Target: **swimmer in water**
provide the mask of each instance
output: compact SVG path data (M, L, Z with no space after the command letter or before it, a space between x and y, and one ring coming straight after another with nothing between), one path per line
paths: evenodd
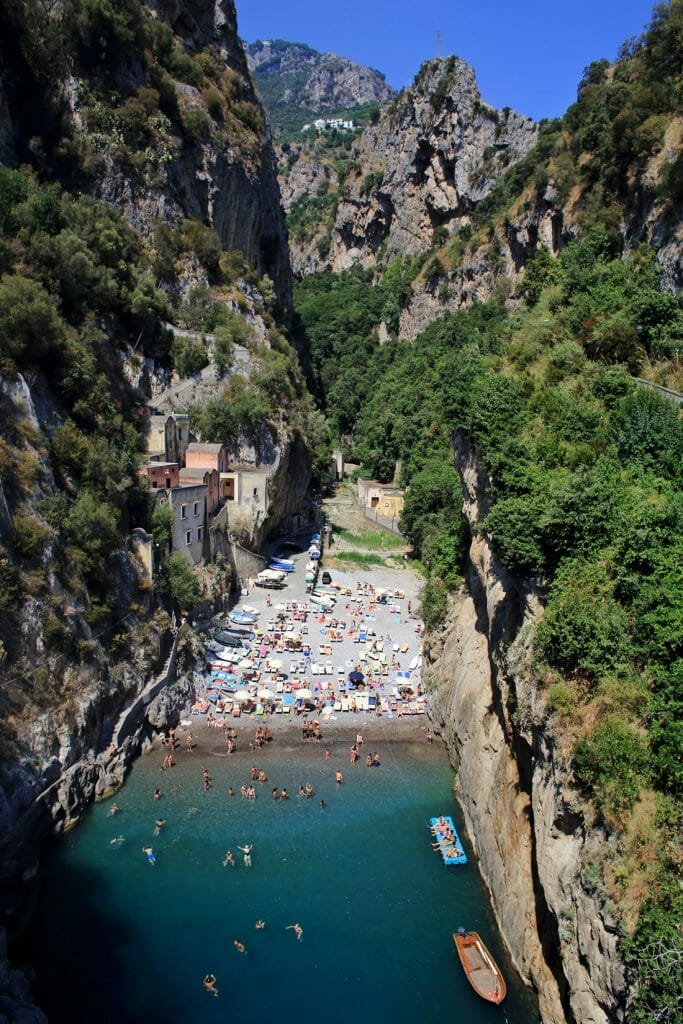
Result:
M142 852L146 854L149 863L154 867L156 863L156 858L152 847L143 848Z
M156 800L161 799L162 795L161 791L158 788L154 790L153 797Z
M260 919L255 923L255 926L256 930L263 930L265 927L265 921L264 921Z
M120 809L118 805L115 803L113 803L110 808L108 812L108 816L113 816L117 813L118 813Z
M299 923L295 923L286 927L285 931L286 930L294 929L297 940L301 940L303 936L303 930Z
M335 774L335 779L337 783L338 784L342 784L344 783L344 779L342 771L338 769Z
M224 867L228 866L235 867L235 863L234 856L230 850L228 850L225 855L223 863Z
M125 837L121 836L118 836L111 839L110 842L111 845L117 845L125 842Z
M237 848L243 853L244 857L244 863L245 867L251 867L252 864L251 859L251 853L253 849L253 845L248 844L243 847L238 846Z
M217 988L216 989L217 980L214 974L207 974L203 980L203 984L206 990L218 998L219 992Z
M166 824L166 819L157 819L155 822L154 836L158 836L161 830Z
M233 944L239 953L246 953L246 948L244 944L238 940L234 940Z

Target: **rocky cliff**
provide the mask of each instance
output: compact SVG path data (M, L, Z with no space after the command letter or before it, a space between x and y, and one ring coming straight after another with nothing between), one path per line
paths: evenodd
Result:
M411 88L404 90L390 105L384 106L376 126L369 126L354 144L344 166L344 178L340 183L334 161L322 172L339 191L334 220L322 257L318 248L320 234L305 247L292 245L294 270L312 272L322 269L343 270L359 264L372 266L379 257L388 259L399 253L412 256L429 249L435 239L467 222L474 206L491 191L502 172L525 155L537 140L537 128L534 122L508 109L499 112L482 101L472 67L454 57L426 63ZM283 192L286 210L322 179L319 169L303 154L299 163L289 167Z
M509 575L496 559L479 526L488 509L488 481L467 441L455 438L455 460L463 485L463 508L472 532L468 561L467 588L452 597L448 618L440 633L430 638L425 648L425 678L432 694L431 714L448 747L456 773L457 794L503 936L521 976L537 991L545 1024L610 1024L624 1019L625 978L618 952L617 925L585 880L586 866L605 838L601 831L589 826L586 809L572 785L566 759L536 693L530 662L530 632L543 610L542 595Z
M276 114L279 108L299 109L319 116L369 103L385 103L394 98L395 92L380 72L334 54L322 54L304 44L286 42L282 40L260 40L247 46L246 50L249 66L271 114Z
M498 111L482 102L472 68L453 57L427 62L413 84L382 110L377 122L343 150L295 144L280 155L280 185L290 230L290 250L294 272L302 276L324 270L341 271L359 265L380 269L397 256L416 258L411 287L400 316L399 335L410 341L442 314L492 297L515 304L528 262L542 249L555 257L583 228L599 206L609 210L621 248L627 253L645 242L655 247L664 287L671 292L683 287L683 220L674 184L668 197L661 181L668 175L673 182L680 159L683 122L679 114L660 115L658 130L630 154L631 164L612 172L608 190L585 171L591 157L561 121L538 125L507 108ZM566 117L574 132L583 116L581 88L573 117ZM604 90L610 90L616 71L605 71Z
M159 321L198 294L201 311L221 305L224 347L248 335L255 318L262 329L243 358L278 360L263 336L290 302L290 270L272 146L243 52L233 2L154 0L116 5L41 4L22 0L0 8L0 174L4 188L0 229L0 594L0 914L4 922L19 906L22 883L35 873L41 843L49 832L71 827L90 801L113 790L152 732L168 727L193 692L194 641L191 632L178 628L168 598L160 600L136 551L134 529L151 514L137 471L144 445L144 407L153 377L174 379L174 338ZM298 429L282 424L234 439L234 458L266 464L273 477L272 529L300 502L310 474L309 453ZM0 1018L29 1022L43 1017L27 1005L27 986L4 962L0 951ZM221 565L201 569L207 601L219 603L231 579ZM278 334L280 361L268 379L273 390L282 376L284 339Z
M113 10L103 13L104 25L98 25L96 11L72 16L70 7L58 4L41 7L36 17L36 42L24 45L29 11L12 4L0 21L0 78L4 80L5 95L0 84L0 154L24 159L36 145L35 126L25 109L30 100L50 113L55 137L41 141L43 161L52 171L77 160L82 188L122 210L133 228L151 241L158 226L192 219L216 231L224 249L239 249L259 274L267 273L275 283L281 303L287 309L290 301L290 276L285 225L279 197L271 139L238 36L233 0L196 0L182 5L174 0L151 0L129 7L119 20ZM99 49L98 32L111 32L110 46ZM65 54L56 53L61 35Z

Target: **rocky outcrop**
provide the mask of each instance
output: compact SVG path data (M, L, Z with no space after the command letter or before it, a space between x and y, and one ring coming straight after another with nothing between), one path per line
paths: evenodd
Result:
M389 86L380 72L333 54L322 54L304 44L290 43L280 40L260 40L246 47L249 65L271 108L284 106L295 107L321 114L332 111L337 111L363 104L389 102L395 95L395 90Z
M487 511L487 480L470 446L461 438L455 438L456 463L463 483L463 506L472 529L467 586L452 599L447 622L439 634L428 639L425 651L425 678L432 692L431 715L445 740L456 772L458 797L502 934L521 975L537 992L545 1024L613 1024L624 1019L625 978L619 955L616 925L597 896L584 881L584 868L605 837L589 825L548 721L528 663L532 628L543 610L542 594L512 578L495 559L488 541L478 528Z
M474 204L489 193L503 169L523 157L536 142L537 130L534 122L508 109L500 112L482 102L472 68L455 57L431 61L424 65L413 86L403 92L383 113L378 124L365 130L354 151L354 174L348 177L337 211L328 262L332 269L341 270L357 264L370 265L381 247L388 257L397 253L413 255L429 248L438 228L452 228L466 219Z

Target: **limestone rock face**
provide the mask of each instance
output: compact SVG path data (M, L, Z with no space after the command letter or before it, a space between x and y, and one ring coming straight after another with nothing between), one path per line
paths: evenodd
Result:
M599 897L584 883L583 868L605 836L589 826L566 764L556 746L528 666L530 633L543 608L542 595L511 577L496 560L485 536L474 531L469 554L468 586L452 599L448 619L440 634L429 639L425 651L425 678L432 692L432 717L446 742L457 776L457 792L501 930L519 972L537 992L545 1024L611 1024L624 1020L625 982L615 925ZM461 438L455 438L456 463L463 485L463 508L472 526L480 524L488 509L487 480L470 446Z
M372 262L381 246L385 246L388 257L398 252L411 256L430 246L437 228L448 228L467 216L473 205L489 193L503 169L524 156L536 141L537 129L533 121L508 109L500 112L482 102L472 68L456 57L427 62L412 87L406 90L385 110L377 125L366 129L358 144L355 176L349 176L339 204L332 237L329 261L335 271Z
M241 104L249 104L260 116L262 127L248 136L239 124L226 122L222 127L210 122L209 138L191 144L177 136L166 138L162 153L150 148L148 165L131 171L119 158L115 147L97 139L97 149L104 166L95 183L93 193L121 210L137 232L151 238L159 222L173 225L188 217L216 230L225 249L238 249L260 274L267 273L275 283L279 301L286 310L291 303L291 286L285 222L278 191L276 166L270 134L237 31L237 21L234 0L191 0L190 4L174 0L146 0L152 14L169 26L178 40L191 55L209 50L222 56L235 76ZM76 129L88 136L88 84L70 76L64 87L64 98ZM174 83L181 112L206 113L202 91L181 81ZM126 86L147 84L143 67L130 69Z
M373 102L382 103L390 101L396 93L379 72L333 54L322 54L302 44L266 40L250 44L246 50L250 68L259 81L267 87L275 105L294 105L320 114Z

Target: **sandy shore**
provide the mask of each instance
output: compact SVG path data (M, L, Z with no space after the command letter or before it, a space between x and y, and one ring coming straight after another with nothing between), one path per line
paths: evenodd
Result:
M336 697L351 670L360 668L380 700L393 694L398 683L406 681L403 673L410 672L410 682L416 689L420 682L420 669L409 670L421 653L421 621L417 615L421 582L408 566L363 569L330 569L333 582L351 594L339 593L334 611L329 615L311 612L308 617L308 633L304 638L312 646L309 667L303 678L298 672L296 678L311 690L322 687L322 696L331 704L328 684L332 684ZM425 715L402 716L400 703L394 712L341 711L325 714L311 712L304 716L280 713L263 716L249 715L228 719L226 724L236 731L237 751L249 750L258 726L268 725L277 745L312 748L318 745L313 739L302 743L302 717L319 720L322 733L322 746L343 742L351 745L357 732L362 732L367 744L384 742L390 736L394 741L426 743L427 719ZM310 556L305 552L290 555L296 570L287 576L287 585L282 591L268 591L253 586L235 603L237 608L248 605L258 610L258 628L263 631L288 602L308 602L304 571ZM183 718L177 734L183 754L188 731L200 749L216 754L226 750L224 730L211 724L203 714ZM365 646L354 641L347 633L359 617L354 612L360 611L378 638L384 637L384 650L390 666L388 675L377 676L373 671L378 664L366 655ZM298 655L270 650L267 656L281 661L285 674ZM374 603L370 593L371 586L403 597L389 597L387 605ZM327 632L331 620L338 620L342 641L330 643ZM262 658L260 685L275 689L272 675L265 671L266 658ZM333 674L317 675L310 670L316 663L333 666ZM298 539L304 543L309 539L307 535ZM325 551L321 571L325 568Z

